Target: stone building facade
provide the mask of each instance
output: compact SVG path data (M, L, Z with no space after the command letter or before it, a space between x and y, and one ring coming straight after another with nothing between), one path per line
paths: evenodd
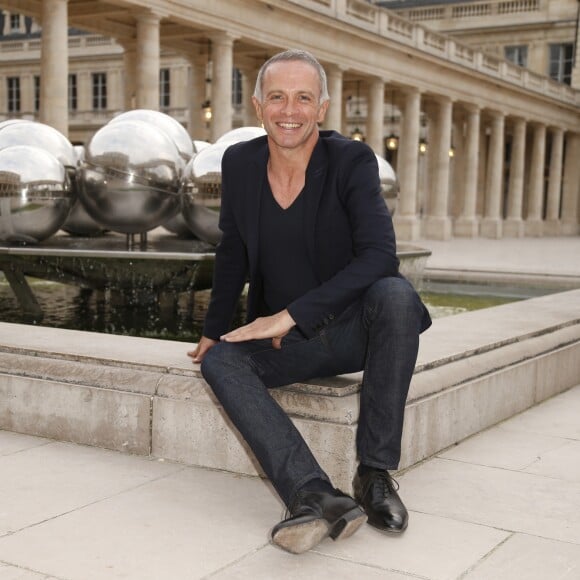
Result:
M402 187L395 222L399 239L413 240L423 236L442 239L459 236L499 238L503 236L578 235L580 206L580 98L572 69L569 83L551 79L534 60L526 69L503 57L499 31L495 50L489 50L448 27L442 17L440 33L415 15L398 13L364 0L128 0L1 0L3 36L0 41L0 118L29 117L55 126L75 142L85 142L96 129L121 110L132 108L162 109L181 121L195 139L214 140L234 126L256 124L250 100L258 68L268 56L287 47L304 47L318 56L328 71L331 104L325 126L352 135L359 128L368 144L379 154L387 156L397 170ZM490 10L508 4L521 12L535 0L462 2L471 5L490 5ZM547 27L558 31L577 46L569 25ZM211 120L203 116L205 105L211 105Z

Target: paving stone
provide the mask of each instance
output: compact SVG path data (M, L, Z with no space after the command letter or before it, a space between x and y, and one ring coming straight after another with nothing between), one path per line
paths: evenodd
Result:
M410 509L454 519L570 542L580 542L580 522L576 516L580 511L580 487L576 483L525 473L463 463L438 458L430 461L404 474L400 479L401 487Z
M195 580L235 562L245 555L267 545L269 528L281 518L283 510L266 485L258 479L187 467L176 473L113 495L101 501L79 508L9 536L0 537L0 560L17 565L25 565L68 580L111 580L132 578L142 580ZM125 463L130 459L125 456L119 456ZM111 479L117 479L118 475L111 473Z
M580 545L561 542L520 534L515 534L461 580L514 580L518 579L527 580L578 580L580 576Z
M410 512L409 528L402 535L384 534L367 525L354 536L343 542L323 543L317 551L346 560L357 562L437 580L446 580L459 577L463 572L471 567L508 537L509 533L498 529L415 512ZM405 498L408 494L403 494L403 489L400 494Z

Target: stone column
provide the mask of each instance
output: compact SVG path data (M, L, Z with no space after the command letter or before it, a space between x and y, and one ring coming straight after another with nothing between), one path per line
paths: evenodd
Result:
M124 84L123 88L124 92L124 110L130 110L135 109L137 105L137 83L136 79L137 59L137 54L136 43L124 43L123 46L124 51L123 56L124 80Z
M23 74L20 77L21 88L20 86L21 96L21 112L26 116L23 118L28 118L33 119L35 115L34 104L35 99L34 82L34 76L31 74Z
M210 140L214 142L225 133L232 129L233 119L232 93L233 48L234 37L226 33L219 33L211 36L212 46L212 78L211 95L212 117L210 132Z
M449 214L449 186L450 164L449 150L451 145L452 113L452 100L447 97L439 97L436 116L436 130L435 141L430 145L431 153L430 160L432 164L432 188L431 203L425 225L425 234L427 238L446 240L451 238L451 220Z
M115 113L123 110L124 104L124 88L122 85L121 70L117 68L112 68L107 71L107 93L108 97L107 104L107 109Z
M543 124L537 124L534 128L534 132L531 163L530 164L530 179L529 186L528 211L525 226L525 231L526 235L535 236L541 236L543 232L542 210L543 208L544 186L545 153L546 137L546 126Z
M382 79L374 78L369 83L369 101L367 119L367 143L376 154L383 156L384 154L383 136L384 124L384 82Z
M400 195L394 219L394 223L398 239L412 241L418 239L420 235L420 223L417 212L418 164L419 153L418 149L420 129L420 115L421 95L418 89L409 89L404 95L404 102L402 114L402 126L399 144L398 171L398 176L400 184Z
M206 98L205 73L205 64L192 59L191 64L189 80L189 95L188 104L189 110L188 131L193 140L209 141L210 137L209 130L209 126L202 117L202 104Z
M479 153L481 116L480 107L473 105L466 106L466 121L465 154L463 179L464 187L464 201L462 211L460 217L454 222L454 235L462 237L477 237L478 233L478 220L476 216L476 209L478 185Z
M569 235L578 235L580 232L579 221L580 189L580 134L576 133L567 133L566 138L566 149L564 165L561 218L561 233Z
M552 139L550 163L548 190L547 196L546 219L544 226L544 233L547 235L558 235L560 227L560 207L562 184L563 146L563 129L557 127L552 130Z
M40 122L47 124L60 131L63 135L68 136L68 7L67 0L43 0L42 5L41 21L42 27L41 58L41 73Z
M247 126L256 126L259 124L256 116L255 108L253 104L252 97L254 93L257 78L258 70L253 68L246 68L241 69L242 75L242 91L244 124Z
M159 110L159 80L160 58L160 17L152 12L146 12L137 15L136 70L136 107L140 109L146 109Z
M481 236L489 238L501 238L502 234L502 220L501 211L503 191L504 145L505 138L504 133L505 117L503 113L499 112L492 113L491 130L487 163L486 193L485 202L485 210L484 217L481 223Z
M524 233L524 224L522 219L523 209L524 176L525 162L526 124L525 119L519 118L514 120L511 150L511 155L509 175L509 185L507 201L507 215L504 223L503 232L505 236L519 237L523 237Z
M574 44L574 49L575 53L573 61L574 65L571 76L571 87L577 90L580 90L580 27L577 20L577 24L575 28L575 32L576 36ZM579 14L576 18L580 18Z
M343 68L336 65L329 65L325 68L327 76L328 88L330 98L330 102L325 121L323 125L324 129L333 130L340 132L342 131L343 97L342 99L343 89Z
M77 73L78 101L78 110L83 116L92 110L92 94L91 75L88 71L84 70Z

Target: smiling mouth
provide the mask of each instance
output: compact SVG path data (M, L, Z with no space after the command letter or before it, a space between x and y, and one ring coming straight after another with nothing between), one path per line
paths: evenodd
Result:
M301 127L301 124L299 123L278 123L278 127L279 126L284 129L296 129Z

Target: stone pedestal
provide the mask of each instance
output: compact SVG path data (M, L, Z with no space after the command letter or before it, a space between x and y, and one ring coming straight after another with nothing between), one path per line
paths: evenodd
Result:
M492 239L498 239L502 237L502 220L499 218L484 218L481 222L480 232L480 236Z
M430 216L423 221L423 235L429 239L442 240L449 240L452 236L452 223L450 217L442 217Z
M525 235L532 237L540 237L544 235L544 222L539 219L529 219L525 221Z
M474 217L470 218L466 217L458 217L453 224L453 234L458 237L462 237L473 238L477 237L479 232L479 220Z
M393 222L396 234L397 240L404 241L414 241L419 239L421 235L421 226L419 218L416 216L404 216L394 215Z
M503 228L503 233L504 237L524 237L525 233L524 223L522 219L513 218L513 219L508 218L504 221Z

